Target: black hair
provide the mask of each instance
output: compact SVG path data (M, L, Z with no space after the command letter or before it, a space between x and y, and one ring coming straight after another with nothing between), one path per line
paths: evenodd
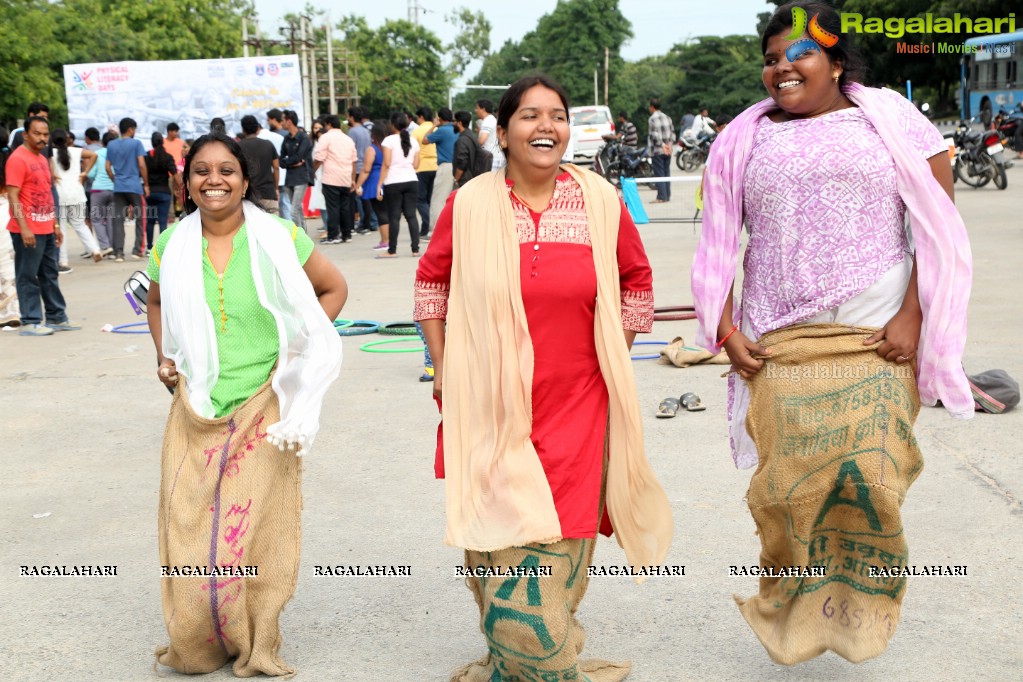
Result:
M178 124L174 122L171 122L166 126L166 130L168 133L172 131L180 131L180 128Z
M298 119L297 112L290 110L285 110L283 113L284 118L291 122L294 125L298 126Z
M137 122L133 119L129 117L125 117L120 120L119 125L119 130L122 135L126 134L130 130L137 127Z
M162 134L158 132L153 132L151 138L151 143L153 151L153 158L158 161L169 156L173 164L173 159L164 147L164 138Z
M101 142L105 148L109 143L109 142L119 138L117 135L111 131L108 131L103 134Z
M98 129L94 127L88 127L84 132L85 139L88 140L99 141L100 137Z
M379 120L374 122L370 130L371 140L380 146L387 134L388 121Z
M661 106L660 99L656 97L649 99L649 106L656 110L660 110Z
M211 119L209 128L211 133L217 133L226 134L226 125L223 119L219 117L214 117L216 118Z
M453 115L451 109L444 107L440 107L437 112L437 117L441 119L442 121L449 122L453 121Z
M476 102L476 104L478 107L483 109L487 114L493 114L494 110L494 106L493 102L489 99L481 99Z
M454 112L454 118L456 122L461 123L464 129L469 129L471 124L472 116L468 111L461 110Z
M411 142L409 133L407 129L409 122L408 117L404 113L399 111L392 114L389 122L399 134L404 157L408 157L411 150Z
M35 117L44 112L48 114L49 112L49 108L46 104L39 102L33 102L28 106L26 119L27 118Z
M68 131L62 128L58 128L51 133L50 142L56 154L56 158L61 168L66 171L70 169L70 157L67 146L68 144Z
M421 106L416 110L415 114L417 117L421 117L425 120L432 121L434 117L434 112L430 108L425 106Z
M627 112L625 110L621 110L618 112L618 116L627 120L628 120L629 116Z
M355 121L360 122L364 117L364 112L363 108L358 105L354 105L349 107L347 111L348 115Z
M822 2L799 0L783 5L776 10L767 23L761 38L761 53L766 53L768 39L781 33L788 33L792 26L792 9L798 7L804 9L809 17L817 16L818 24L825 30L838 37L838 42L832 47L819 46L831 62L839 62L843 68L838 83L841 88L849 82L862 82L866 74L866 65L860 53L851 40L848 33L842 31L840 15L829 5Z
M6 127L0 124L0 190L6 190L6 184L5 167L9 152L7 148L9 141L9 132Z
M726 125L732 121L733 117L729 115L725 114L717 117L716 121L715 121L719 128L722 126Z
M537 73L522 77L508 88L503 95L498 105L497 112L497 126L507 130L511 117L519 107L522 97L526 91L538 85L554 91L558 95L567 114L569 107L568 96L564 89L557 81L542 73Z
M273 120L279 122L283 120L283 113L279 108L274 108L270 110L266 114L268 121Z
M341 129L341 124L340 119L338 115L331 114L327 114L322 117L324 124L329 125L335 129Z
M203 147L212 143L222 143L235 158L238 163L243 180L249 181L248 188L243 199L255 202L255 190L250 178L248 163L239 143L225 133L221 132L211 132L198 138L192 145L184 163L183 176L187 187L190 180L191 164L194 158ZM199 209L186 189L185 212L189 214Z
M253 135L257 133L260 125L254 115L246 115L241 118L240 122L243 133L247 135Z

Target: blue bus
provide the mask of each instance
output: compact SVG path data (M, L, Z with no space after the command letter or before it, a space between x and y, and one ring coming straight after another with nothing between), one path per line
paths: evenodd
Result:
M1023 75L1023 30L1012 33L974 37L965 41L966 50L978 50L965 52L961 62L961 80L960 99L962 119L967 120L974 116L980 116L983 109L989 109L994 116L1001 108L1011 112L1023 99L1023 83L1020 79Z

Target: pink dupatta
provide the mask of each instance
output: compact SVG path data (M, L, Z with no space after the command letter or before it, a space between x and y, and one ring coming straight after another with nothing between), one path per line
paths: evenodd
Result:
M851 83L842 90L861 109L887 146L896 166L896 185L910 218L915 249L918 289L923 318L918 354L917 381L922 404L933 406L939 399L954 418L972 419L974 403L962 363L967 331L967 307L972 281L972 257L966 228L952 201L934 178L928 162L911 147L898 125L897 93ZM765 99L742 112L715 141L708 163L703 186L704 210L702 232L692 268L692 290L699 323L697 344L710 348L717 343L716 333L727 296L733 285L743 222L743 178L759 119L777 106L772 99ZM738 306L734 306L734 322L738 323Z

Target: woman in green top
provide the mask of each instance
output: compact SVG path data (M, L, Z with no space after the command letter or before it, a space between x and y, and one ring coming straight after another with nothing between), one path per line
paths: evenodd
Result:
M277 360L278 333L271 313L260 305L252 279L242 201L249 195L249 175L246 160L237 144L228 137L207 135L196 142L186 160L184 171L187 194L185 209L187 214L198 209L202 220L204 289L217 336L220 374L211 394L217 417L227 414L253 394L268 378ZM315 250L311 239L291 222L277 218L283 230L288 230L295 245L296 255L311 283L321 306L330 320L336 319L347 298L347 285L340 271L321 253ZM147 272L152 281L147 299L149 325L160 361L158 377L166 386L174 387L178 381L176 364L162 354L160 267L166 245L178 224L161 233L152 252Z
M170 643L156 650L157 662L183 673L209 673L232 661L235 676L286 675L295 672L277 655L281 644L279 616L297 584L301 531L301 455L313 446L325 393L341 368L341 342L332 325L348 295L342 274L293 223L269 215L246 198L250 187L248 163L236 141L214 132L196 141L184 166L187 216L160 235L151 253L148 320L159 358L159 381L176 390L164 434L158 526L163 611Z

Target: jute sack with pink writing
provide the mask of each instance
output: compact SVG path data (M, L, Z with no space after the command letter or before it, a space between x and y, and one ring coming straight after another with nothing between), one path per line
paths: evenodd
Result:
M466 568L491 572L499 566L502 573L519 566L524 577L486 576L468 576L466 581L480 609L480 628L486 638L489 652L481 660L458 669L451 677L452 682L492 682L496 680L529 680L617 682L626 678L632 668L630 663L614 663L597 659L579 661L578 657L584 645L585 633L575 614L588 586L588 569L592 560L596 539L565 539L549 544L533 544L490 552L465 551Z
M749 383L750 395L747 428L759 451L759 465L750 482L747 500L762 542L761 567L776 567L794 574L784 577L760 577L760 593L747 600L736 597L740 610L774 661L791 665L814 657L829 649L856 663L883 653L897 626L907 578L885 576L891 566L905 566L909 556L899 509L907 491L924 466L912 429L920 407L912 365L889 363L862 342L876 330L831 324L788 327L762 336L758 343L773 350L760 372ZM805 570L787 570L810 566L825 574L806 577Z
M171 406L164 439L159 514L159 546L162 567L172 576L189 572L194 575L161 578L164 617L171 643L156 650L157 662L185 673L207 673L218 669L234 658L233 673L239 677L294 674L278 655L282 641L277 620L295 590L300 559L301 459L292 451L282 452L266 441L266 427L279 420L278 400L269 381L231 415L216 419L201 418L188 405L183 376ZM212 573L214 568L229 575L194 577L197 572Z

